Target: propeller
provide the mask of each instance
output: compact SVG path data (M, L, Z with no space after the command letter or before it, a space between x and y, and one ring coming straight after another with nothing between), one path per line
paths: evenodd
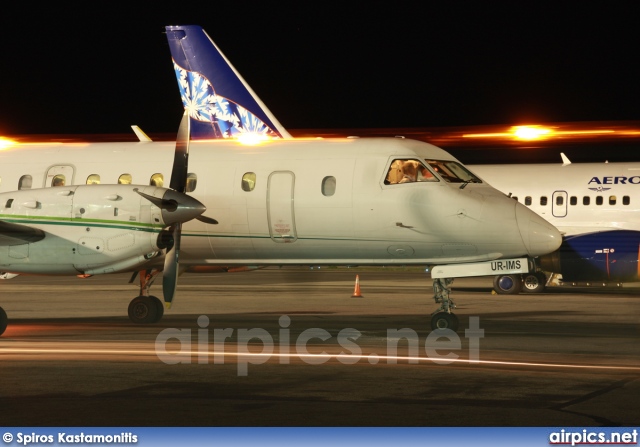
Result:
M186 187L188 168L188 154L190 134L190 120L186 110L183 115L177 135L175 152L169 190L160 198L146 194L136 190L136 192L162 210L162 217L165 224L169 225L169 230L173 243L166 249L163 273L163 294L166 307L170 308L175 294L179 272L179 258L182 224L192 219L196 219L209 224L218 224L217 220L201 215L207 209L202 203L186 194Z

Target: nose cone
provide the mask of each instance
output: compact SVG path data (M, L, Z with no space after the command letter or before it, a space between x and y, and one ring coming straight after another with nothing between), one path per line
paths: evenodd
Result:
M538 256L547 254L553 252L559 248L562 242L562 237L559 231L552 225L544 219L523 205L516 203L516 218L520 233L525 246L530 256Z
M172 190L167 190L162 199L163 203L171 206L163 206L162 211L162 217L165 224L169 225L180 222L183 223L191 220L199 216L206 211L206 207L200 202L194 198L185 194Z

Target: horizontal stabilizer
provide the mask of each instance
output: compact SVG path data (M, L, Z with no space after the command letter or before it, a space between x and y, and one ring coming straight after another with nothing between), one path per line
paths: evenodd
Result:
M132 125L131 127L138 138L140 142L151 142L152 140L140 127L136 125Z
M45 232L39 229L38 229L24 225L0 221L0 246L8 246L21 245L36 242L42 240L45 236Z

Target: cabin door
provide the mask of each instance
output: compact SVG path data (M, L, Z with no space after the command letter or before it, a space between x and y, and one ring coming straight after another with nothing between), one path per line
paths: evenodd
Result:
M267 203L267 214L270 236L273 241L280 243L288 243L295 242L297 237L294 214L294 200L295 178L294 173L290 171L277 171L270 174L268 180Z
M552 198L552 213L554 217L566 217L567 213L568 203L568 195L566 191L554 191Z

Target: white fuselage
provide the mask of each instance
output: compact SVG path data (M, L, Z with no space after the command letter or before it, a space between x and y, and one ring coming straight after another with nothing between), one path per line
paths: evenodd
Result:
M551 223L566 235L575 235L610 230L631 230L640 231L640 163L630 162L618 163L574 163L564 166L560 164L482 165L474 165L469 167L484 180L496 188L516 199L520 203L524 204Z
M219 221L217 226L193 220L183 225L180 262L187 265L368 264L440 264L479 261L518 256L536 256L555 250L559 245L557 231L522 205L484 183L456 184L442 180L390 185L384 183L390 164L397 158L456 160L450 154L434 146L412 140L381 138L377 139L303 140L270 141L253 147L227 140L190 142L188 171L198 176L194 191L187 193L207 206L204 214ZM90 196L83 203L60 205L84 210L82 216L74 211L62 221L54 203L32 210L5 207L12 195L36 204L40 188L47 192L56 173L64 173L67 185L83 185L98 178L101 186L117 184L121 175L131 175L131 184L149 187L150 181L162 176L168 188L173 163L175 143L115 143L18 145L0 151L0 221L26 223L53 236L31 244L25 254L24 248L0 247L0 270L13 272L66 274L111 264L117 267L102 272L139 269L139 264L123 266L121 248L111 251L100 240L121 240L119 231L138 241L139 222L158 213L153 204L140 197L140 214L116 221L103 217L109 205L93 209ZM99 253L75 247L86 235L90 231L95 245L104 247ZM31 192L17 189L27 175L31 177ZM163 226L149 224L157 234ZM57 244L41 250L55 239Z

